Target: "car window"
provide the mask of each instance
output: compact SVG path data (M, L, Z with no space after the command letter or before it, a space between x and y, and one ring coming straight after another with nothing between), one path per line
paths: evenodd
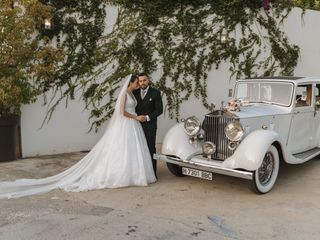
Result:
M310 84L306 84L308 85L301 85L297 86L296 90L295 101L295 107L302 107L311 106L312 100L312 85Z
M289 106L291 102L293 87L292 83L282 82L242 82L237 85L236 90L235 97L240 100L251 102L255 102L270 103L278 105Z
M315 91L315 106L316 110L319 110L320 108L320 84L316 84Z

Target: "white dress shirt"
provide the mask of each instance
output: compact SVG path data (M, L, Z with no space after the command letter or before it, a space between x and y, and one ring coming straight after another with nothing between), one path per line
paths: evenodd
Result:
M149 85L147 88L143 89L142 88L140 92L141 96L142 100L143 100L145 96L146 96L149 89ZM144 116L146 117L148 123L150 121L150 117L148 115Z
M149 87L148 85L148 87L144 89L139 89L141 90L140 93L142 99L144 99L144 98L146 95L148 91Z

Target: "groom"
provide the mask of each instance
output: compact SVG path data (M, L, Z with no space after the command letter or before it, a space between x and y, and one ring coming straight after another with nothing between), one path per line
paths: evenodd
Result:
M143 130L144 131L148 146L151 155L153 166L154 172L157 178L156 169L157 171L157 161L153 159L153 155L156 151L156 141L157 121L157 117L162 114L163 110L163 105L161 96L160 91L150 86L150 81L148 75L145 73L141 73L138 75L139 79L139 83L140 89L136 90L133 92L137 100L136 111L137 115L143 115L144 117L141 122Z

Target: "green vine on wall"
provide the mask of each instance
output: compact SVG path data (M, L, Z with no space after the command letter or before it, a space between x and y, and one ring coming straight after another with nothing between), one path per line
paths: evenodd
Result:
M163 93L167 101L167 110L171 118L178 119L180 106L185 101L189 100L192 94L202 101L203 105L210 110L211 105L207 100L207 84L208 72L213 69L218 69L221 64L225 62L229 63L230 78L236 79L245 77L281 75L293 75L299 55L299 47L290 43L280 26L294 5L302 6L307 1L270 1L271 7L268 11L263 10L261 0L235 0L231 1L217 0L213 1L207 0L156 0L152 1L142 0L110 0L103 2L97 0L85 1L59 1L41 0L56 7L55 24L55 31L51 37L58 37L59 43L69 50L70 55L57 75L56 81L44 89L52 87L57 91L63 89L61 97L57 103L64 98L73 97L76 90L82 91L82 96L87 108L91 109L92 126L97 128L111 116L116 95L121 79L129 73L142 71L160 76L154 83ZM106 12L104 7L112 7L117 13L117 21L110 33L104 33ZM49 112L49 117L57 105L53 104ZM222 37L227 37L227 41L221 41ZM317 4L312 6L317 9ZM75 18L74 13L79 13Z
M66 1L62 0L41 0L39 1L54 8L55 12L52 20L53 28L49 31L42 32L42 34L51 38L53 42L56 42L58 46L64 49L67 54L58 71L56 71L54 81L43 81L41 88L44 93L51 89L54 94L51 98L50 106L46 120L49 120L55 109L61 101L65 99L67 104L69 99L74 99L76 91L86 87L85 80L89 80L93 75L93 70L103 63L103 59L99 56L98 50L99 48L98 44L103 34L104 30L106 14L106 6L104 2L99 0L70 0ZM85 93L83 98L86 98Z

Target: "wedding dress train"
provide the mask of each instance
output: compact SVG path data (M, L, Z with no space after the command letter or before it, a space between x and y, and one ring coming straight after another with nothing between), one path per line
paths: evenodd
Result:
M128 118L123 115L124 110L135 115L135 107L137 103L134 97L127 93L127 87L129 83L130 76L126 81L120 92L115 108L115 111L103 136L99 141L86 156L73 166L61 173L50 177L39 179L20 179L13 182L0 182L0 198L16 198L24 196L48 192L54 189L60 189L75 192L106 188L116 188L128 186L145 186L149 183L155 182L156 180L153 170L151 158L140 122L134 119Z

